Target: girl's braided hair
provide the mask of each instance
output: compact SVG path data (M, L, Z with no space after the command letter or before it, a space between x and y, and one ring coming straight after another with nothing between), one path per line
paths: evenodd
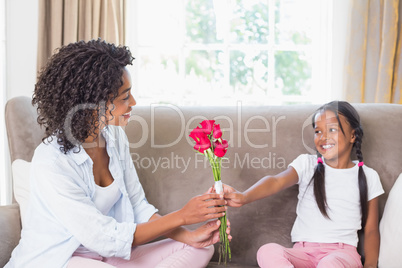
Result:
M334 101L321 106L314 114L312 120L312 126L315 127L315 116L320 113L327 111L332 111L335 115L338 121L341 131L345 135L342 125L339 118L339 114L344 116L351 127L355 132L355 141L353 145L359 162L363 162L363 155L361 149L363 134L363 130L360 121L360 117L354 107L347 102L343 101ZM328 206L326 198L325 183L325 167L322 163L318 163L313 176L310 182L314 184L314 193L317 204L321 212L325 217L329 218L327 211ZM362 219L362 227L364 228L367 220L368 210L368 194L366 177L362 166L359 165L358 178ZM317 151L317 157L321 157L321 156Z

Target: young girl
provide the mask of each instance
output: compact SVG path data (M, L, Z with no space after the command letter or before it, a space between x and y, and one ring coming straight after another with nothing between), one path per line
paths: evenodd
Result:
M225 197L229 206L238 207L274 194L295 184L299 185L297 216L291 233L293 248L286 248L278 244L270 243L263 246L258 250L257 257L258 264L263 268L268 267L278 268L283 267L362 267L361 259L356 249L358 241L357 231L363 227L365 232L364 247L365 259L364 268L377 267L379 248L378 209L378 196L384 192L378 175L376 171L364 165L361 149L363 134L359 116L355 109L347 102L335 101L324 105L315 112L312 124L315 132L314 139L317 155L303 154L296 158L286 170L274 176L267 176L263 178L244 192L239 192L229 186L225 185ZM358 161L351 161L351 152L354 147Z
M37 148L33 156L30 181L30 206L27 211L19 243L6 267L132 267L206 267L213 253L213 244L219 241L219 220L210 221L192 232L180 226L216 219L224 215L226 202L210 189L206 194L192 198L183 208L164 216L159 215L156 208L148 203L131 159L128 140L122 128L127 125L132 108L136 103L132 93L131 77L125 66L132 63L133 58L127 47L120 47L98 40L82 41L70 44L58 50L41 72L33 96L33 104L37 105L38 121L47 133L43 141ZM147 242L163 235L170 238L152 243Z

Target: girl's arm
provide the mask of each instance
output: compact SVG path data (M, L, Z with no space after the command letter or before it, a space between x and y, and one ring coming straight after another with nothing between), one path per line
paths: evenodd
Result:
M379 251L380 239L378 221L379 221L378 210L378 197L373 199L368 202L368 216L365 228L364 229L364 249L365 259L364 268L372 268L370 267L376 268L378 260L379 255Z
M226 200L220 199L220 195L213 193L207 193L203 195L194 197L181 209L163 216L156 214L153 215L148 222L137 224L136 230L134 234L133 246L135 246L143 244L173 231L183 225L188 225L218 218L224 216Z
M228 202L228 206L239 207L257 200L267 197L287 188L297 183L298 181L298 175L293 167L288 167L285 171L273 176L266 176L261 179L256 183L248 189L242 193L227 185L224 185L225 198Z

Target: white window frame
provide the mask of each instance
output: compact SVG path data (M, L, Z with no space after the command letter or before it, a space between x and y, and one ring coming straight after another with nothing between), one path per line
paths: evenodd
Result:
M321 104L331 100L333 95L331 78L332 74L331 62L332 58L332 14L333 0L326 0L324 1L318 1L319 5L318 9L321 15L315 26L315 32L319 35L313 37L314 41L312 50L319 53L313 53L312 65L321 67L312 69L312 87L309 95L305 96L283 95L278 88L275 88L275 51L307 51L301 46L286 46L275 44L275 35L270 34L268 44L264 45L258 44L254 45L230 44L227 43L217 45L191 44L183 44L179 58L179 75L183 80L185 77L185 56L187 50L213 50L217 49L225 51L236 49L244 50L252 48L261 48L268 51L268 90L265 102L259 104L266 105L281 105L288 102L295 103L306 103ZM139 49L147 48L134 40L138 40L138 30L136 26L139 25L137 18L136 11L140 12L137 8L137 1L128 1L127 9L128 11L127 22L126 43L136 58L133 67L129 67L133 77L132 80L135 90L134 94L139 96L141 100L139 104L148 105L160 101L157 96L144 96L139 88L138 81L142 78L138 75L139 65ZM228 73L230 69L229 62L229 53L225 53L227 56L225 62L225 77L228 81L230 78ZM181 36L185 37L185 27L184 16L180 17L180 26ZM272 18L269 23L269 28L274 29L276 24ZM269 17L273 18L275 12L273 8L269 8ZM275 6L275 0L267 0L270 6ZM185 4L185 0L181 0L184 15ZM239 100L232 100L233 105L237 105ZM152 48L158 48L158 46L152 46ZM228 38L223 38L227 42ZM229 86L229 81L226 82Z

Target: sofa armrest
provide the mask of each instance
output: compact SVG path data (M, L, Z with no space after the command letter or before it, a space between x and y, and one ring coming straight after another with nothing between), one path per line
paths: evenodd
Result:
M0 267L4 267L6 263L7 263L11 256L12 251L18 243L20 238L21 230L21 223L19 205L15 203L15 204L4 206L0 206L0 238L1 236L0 243Z

